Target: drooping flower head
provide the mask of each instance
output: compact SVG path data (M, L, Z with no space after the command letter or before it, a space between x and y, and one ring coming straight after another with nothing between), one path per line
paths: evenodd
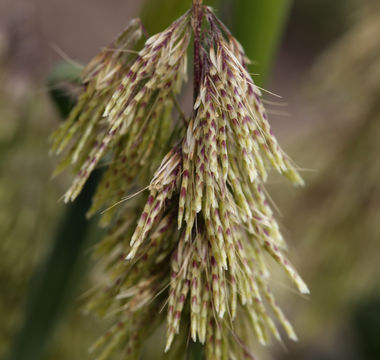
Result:
M78 174L64 197L65 201L75 200L84 184L101 159L105 158L109 166L95 195L90 215L103 208L112 205L123 197L131 184L144 169L151 166L152 160L160 146L160 141L163 143L173 129L170 115L173 105L174 97L180 90L182 82L186 79L187 57L186 53L190 37L189 26L189 12L171 25L167 30L148 39L137 56L133 56L133 47L142 34L142 28L139 20L133 20L129 26L120 36L89 63L83 71L84 91L69 118L53 136L53 151L59 154L65 149L69 149L59 170L71 163L78 169ZM106 213L103 220L107 225L111 218L112 211Z
M73 200L98 162L106 153L110 162L96 193L91 213L120 201L131 189L136 176L147 175L164 149L171 147L152 176L146 200L140 196L113 208L119 210L105 220L115 219L108 234L98 246L96 251L109 279L106 290L96 293L89 305L89 309L96 309L104 314L115 313L119 323L95 344L102 360L118 346L125 347L131 359L137 358L145 336L156 328L166 313L167 333L165 352L174 359L186 347L188 336L204 344L207 359L241 359L252 358L250 345L253 333L261 344L267 344L271 334L280 341L276 321L280 323L290 338L296 340L295 332L276 302L268 286L270 274L267 258L272 257L285 271L301 293L308 293L307 287L284 254L285 244L267 199L264 186L269 168L273 168L297 185L304 183L289 159L279 146L270 128L259 90L247 70L247 60L242 47L208 7L203 7L205 22L201 37L199 63L201 70L197 95L192 114L174 141L167 134L175 127L171 118L172 107L177 104L175 97L186 74L186 54L195 14L188 12L166 30L148 39L143 48L124 72L110 77L114 86L102 103L102 115L92 121L103 130L94 131L94 126L84 127L86 134L95 132L97 142L89 152L72 187L65 196L66 200ZM81 141L80 130L74 148ZM80 102L75 112L82 113ZM64 133L73 131L65 127Z

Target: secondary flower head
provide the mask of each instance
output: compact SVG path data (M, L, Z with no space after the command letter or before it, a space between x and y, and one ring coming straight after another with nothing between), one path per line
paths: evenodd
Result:
M95 250L109 278L107 289L95 294L88 309L96 309L103 314L117 313L119 323L95 344L102 359L120 345L126 348L131 359L136 358L145 338L163 318L162 309L166 309L167 335L165 351L174 359L185 349L188 335L205 345L206 359L252 359L251 349L252 333L263 344L268 344L271 333L280 341L280 335L271 312L291 339L297 340L294 330L277 304L268 286L269 273L268 258L272 257L285 271L301 293L308 293L307 287L284 254L285 244L267 199L264 184L267 179L268 168L272 167L298 185L303 183L292 163L280 148L270 128L259 90L247 71L247 60L242 47L208 7L201 7L206 23L201 34L196 65L201 69L193 113L185 124L173 124L171 113L173 105L178 106L175 97L186 74L186 55L192 27L199 19L195 11L186 13L166 30L148 39L136 58L132 60L123 74L109 76L115 85L102 102L102 116L87 119L87 127L79 130L77 143L81 141L80 134L96 134L97 141L81 165L81 170L64 199L73 200L95 166L106 153L110 162L97 191L91 213L116 203L133 190L132 184L138 176L147 179L152 164L156 164L164 149L167 153L152 176L146 201L139 195L125 203L105 212L107 222L114 219L108 234ZM91 120L103 130L96 132ZM169 130L174 131L175 138L167 135ZM80 103L74 113L82 111ZM65 127L64 134L71 131Z

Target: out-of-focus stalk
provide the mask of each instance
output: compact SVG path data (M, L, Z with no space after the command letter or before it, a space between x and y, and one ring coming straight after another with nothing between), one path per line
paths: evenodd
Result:
M48 341L76 287L79 282L81 273L80 269L83 264L86 239L91 224L85 217L85 213L89 206L98 181L99 174L95 172L90 181L85 187L80 197L71 206L67 208L51 244L51 251L37 270L32 279L26 305L24 321L14 343L10 360L37 360L43 358ZM67 93L61 85L66 82L73 83L78 82L79 76L78 69L66 64L58 64L51 73L48 79L51 97L58 111L63 118L67 117L75 103L74 97Z
M260 75L254 78L257 85L262 86L268 82L276 50L282 36L292 2L291 0L237 0L233 2L233 8L232 31L245 48L247 56L253 61L250 70Z

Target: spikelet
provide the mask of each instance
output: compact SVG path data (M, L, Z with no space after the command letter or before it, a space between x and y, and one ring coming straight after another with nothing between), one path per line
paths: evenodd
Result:
M137 19L133 19L129 25L109 46L105 48L96 56L91 61L83 70L81 75L83 87L83 91L79 98L76 106L72 111L68 119L51 136L52 143L51 150L56 154L61 154L65 149L67 153L58 167L56 173L61 171L71 164L75 164L77 168L81 166L93 146L104 133L104 124L103 113L106 105L115 90L122 76L129 68L133 60L133 57L130 52L142 35L142 27L141 22Z
M208 7L202 7L206 21L202 42L200 87L191 117L182 124L173 124L172 109L179 106L175 99L186 76L186 55L191 33L193 13L189 11L162 32L149 38L136 57L124 51L141 35L141 24L137 21L113 44L117 49L111 52L105 50L85 68L83 78L86 88L68 121L54 136L53 150L59 153L68 146L68 154L63 164L73 162L80 171L65 196L66 201L74 199L99 161L107 155L107 168L95 194L89 215L113 205L102 217L102 223L110 226L108 233L95 250L99 265L108 276L105 288L94 292L87 309L103 315L114 314L119 320L94 346L101 359L106 359L116 348L125 348L129 360L137 358L144 339L166 316L167 332L165 349L167 359L176 359L186 346L188 336L204 345L207 359L254 359L250 347L252 333L262 345L268 345L271 335L281 342L279 323L291 340L298 340L294 330L277 304L268 284L270 276L269 258L273 258L294 283L300 293L308 293L308 288L284 254L286 246L266 196L265 187L269 169L273 168L296 185L302 185L303 181L271 131L261 97L261 91L256 87L247 70L248 60L242 47ZM147 197L137 194L124 204L125 197L131 194L134 183L140 178L145 181L150 178Z
M85 136L90 136L79 163L80 170L71 187L65 194L64 201L71 201L76 198L91 173L110 147L116 149L110 158L111 166L98 190L90 215L104 206L112 205L116 198L120 198L120 185L126 190L144 164L150 164L145 152L149 144L153 144L162 125L168 136L168 120L173 103L172 96L178 92L185 77L187 59L186 52L190 38L189 25L189 13L175 22L166 30L148 39L144 47L133 60L126 64L123 57L114 61L120 70L109 70L108 57L99 55L100 60L94 59L84 73L84 79L91 79L89 83L100 86L108 81L111 85L103 98L99 99L97 92L88 94L89 90L85 91L64 127L55 137L58 145L53 144L53 150L59 153L66 144L73 130L65 128L71 123L77 128L77 117L81 115L86 126ZM128 161L132 174L127 179L122 168ZM78 161L76 150L70 149L69 156L74 163ZM115 52L125 56L130 49L122 47ZM102 106L96 106L96 116L92 117L93 108L99 102ZM82 145L83 137L75 143L74 148ZM116 51L104 49L105 53ZM120 36L124 39L125 33ZM104 71L98 70L105 67Z

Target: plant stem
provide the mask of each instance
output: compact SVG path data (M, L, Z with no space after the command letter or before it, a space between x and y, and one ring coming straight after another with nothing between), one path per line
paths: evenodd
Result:
M50 253L36 270L32 278L26 304L24 318L19 331L13 341L8 360L38 360L46 358L46 353L49 349L49 341L56 326L73 298L77 287L84 273L87 257L84 250L88 245L88 235L91 231L92 223L87 220L85 214L91 204L91 200L100 177L100 172L96 171L91 176L76 201L66 208L64 216L55 234ZM63 119L68 116L75 102L59 84L67 82L75 84L80 82L80 72L70 64L58 64L48 77L48 83L53 101Z
M233 25L231 29L233 34L242 44L248 57L256 64L249 69L253 72L261 75L254 78L256 84L260 86L265 86L268 82L275 53L283 33L290 10L292 4L292 0L272 0L268 1L258 0L241 0L233 2Z
M203 16L203 11L202 6L203 0L193 0L193 20L194 42L194 60L193 97L193 103L195 104L199 91L200 87L202 73L201 48L201 31ZM188 355L190 360L203 360L203 347L198 343L191 343L188 349Z
M202 4L203 0L193 0L193 20L194 42L194 79L193 98L195 103L196 99L198 95L200 86L202 71L201 56L200 52L201 48L201 30L203 14Z

